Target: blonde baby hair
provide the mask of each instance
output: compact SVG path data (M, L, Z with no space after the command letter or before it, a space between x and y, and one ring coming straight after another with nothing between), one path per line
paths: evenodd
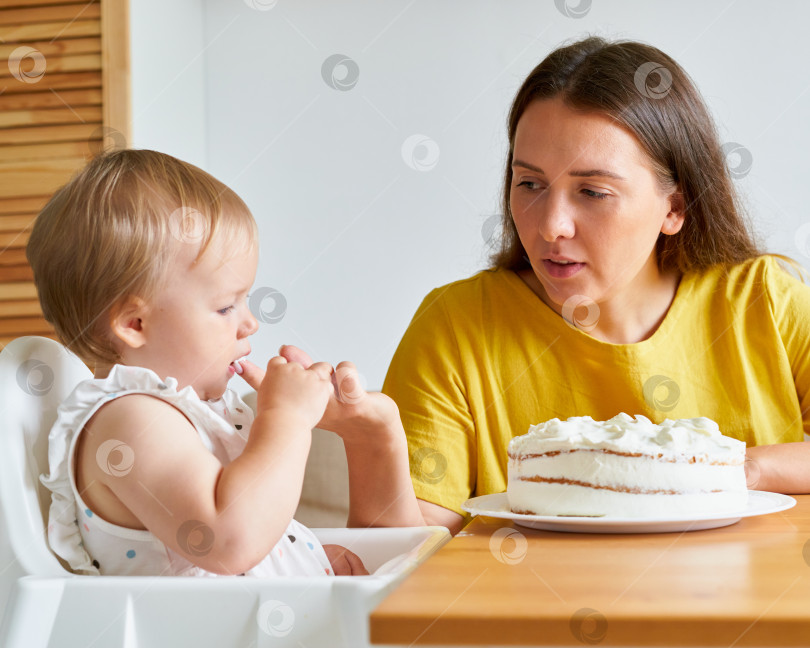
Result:
M157 151L129 149L104 154L94 159L54 195L36 218L26 251L45 318L53 325L61 342L90 366L114 364L119 359L110 334L110 316L131 295L148 301L164 281L168 281L168 268L181 243L199 245L198 260L214 240L226 242L237 253L242 249L247 251L256 244L257 228L249 209L232 189L197 167Z

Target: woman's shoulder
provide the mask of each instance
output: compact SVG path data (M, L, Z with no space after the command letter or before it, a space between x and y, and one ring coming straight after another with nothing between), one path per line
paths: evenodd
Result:
M717 265L703 271L690 273L687 280L691 288L690 292L692 297L689 301L693 303L709 303L716 309L731 309L734 313L744 308L747 312L751 309L757 310L764 307L778 313L798 304L803 312L810 303L810 287L805 281L806 272L798 263L786 257L772 254L764 254L734 265Z
M745 293L763 287L767 288L794 284L802 284L802 275L806 272L800 264L787 257L774 254L764 254L733 265L727 265L719 264L702 271L691 273L691 278L696 286L715 292L724 287L728 293L733 294Z
M495 295L501 296L509 292L516 282L520 283L520 279L510 270L503 268L491 268L480 271L469 277L451 282L431 290L423 300L422 308L438 302L450 304L455 307L464 306L478 306L482 299Z

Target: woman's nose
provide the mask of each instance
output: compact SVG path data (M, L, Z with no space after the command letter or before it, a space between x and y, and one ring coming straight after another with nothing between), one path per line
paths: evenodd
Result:
M560 195L555 196L551 190L543 204L538 207L538 232L549 243L561 238L572 238L575 231L572 206L568 202L564 196Z

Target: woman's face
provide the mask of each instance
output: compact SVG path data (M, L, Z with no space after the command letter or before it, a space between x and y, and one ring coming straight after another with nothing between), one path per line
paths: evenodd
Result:
M539 292L541 298L558 311L570 299L582 304L584 298L602 305L610 303L630 305L644 299L645 292L655 288L661 277L656 264L655 243L660 233L675 234L684 222L679 195L662 190L649 160L632 134L603 114L573 111L559 99L536 100L528 106L518 122L513 151L510 206L519 237L544 292Z

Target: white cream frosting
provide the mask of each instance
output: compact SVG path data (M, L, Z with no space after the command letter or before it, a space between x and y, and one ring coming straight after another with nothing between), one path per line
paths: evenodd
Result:
M511 509L545 515L606 515L620 517L653 517L700 514L741 509L747 504L747 491L744 472L745 443L722 435L716 423L706 418L667 420L657 426L645 417L621 414L608 421L600 422L588 417L573 417L565 421L554 419L531 427L527 434L515 438L509 443L508 493Z
M744 460L745 442L721 435L717 423L705 417L674 420L667 419L658 425L641 415L632 416L622 413L606 421L596 421L589 416L568 418L566 422L556 418L530 427L527 434L513 438L509 444L509 457L543 452L564 451L587 448L626 453L638 453L675 460L681 458L724 462Z

